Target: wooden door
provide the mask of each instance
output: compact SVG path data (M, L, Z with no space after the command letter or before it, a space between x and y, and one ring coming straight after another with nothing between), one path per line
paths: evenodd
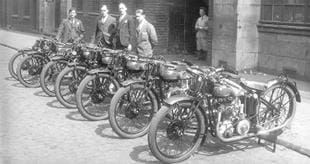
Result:
M38 26L37 21L38 23L38 16L37 12L38 8L37 9L38 4L38 0L14 0L12 1L8 1L8 10L7 8L8 16L8 24L14 29L25 31L37 31Z

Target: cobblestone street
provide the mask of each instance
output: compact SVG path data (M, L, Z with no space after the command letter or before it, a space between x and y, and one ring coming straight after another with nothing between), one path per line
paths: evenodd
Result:
M0 52L2 59L0 63L1 115L0 134L1 138L0 155L0 163L24 164L41 163L118 163L159 163L152 155L149 150L146 137L130 140L126 140L118 138L111 129L108 121L90 122L82 118L76 109L67 109L62 107L54 97L46 97L40 88L35 89L31 88L25 88L17 81L9 77L7 66L9 59L16 51L0 46ZM252 139L227 145L218 143L213 143L213 140L206 143L200 148L200 151L191 158L183 163L247 163L296 163L310 163L310 159L308 157L280 146L277 147L276 153L272 153L267 146L258 145L255 139Z

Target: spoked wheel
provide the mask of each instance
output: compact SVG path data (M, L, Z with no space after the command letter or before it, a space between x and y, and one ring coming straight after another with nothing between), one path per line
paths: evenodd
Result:
M17 67L18 65L25 56L22 52L17 52L17 53L13 55L10 59L9 63L8 64L8 69L10 74L14 79L18 80L17 73Z
M56 79L60 72L66 67L67 63L66 61L51 61L44 66L42 71L40 75L40 84L43 91L49 96L55 96L55 90L54 88Z
M82 116L89 120L94 121L102 120L108 118L108 110L110 107L111 100L116 91L119 89L119 84L116 79L107 74L100 74L98 75L89 75L84 78L80 84L77 91L76 96L76 100L78 109Z
M294 94L292 90L288 87L284 85L276 84L265 91L261 97L267 101L260 101L260 103L258 107L258 122L259 126L265 130L268 130L285 124L290 122L292 119L295 113L296 105L296 99Z
M203 136L205 132L205 125L203 113L198 109L196 110L192 109L192 102L188 101L181 101L171 106L163 106L155 116L152 121L150 127L148 135L148 141L149 147L154 156L161 161L165 163L171 163L180 162L190 157L197 149L200 145L202 141Z
M120 88L113 97L111 103L109 111L109 118L110 124L113 129L120 137L124 138L128 138L130 139L139 137L145 135L148 131L149 125L151 120L153 116L158 110L158 102L156 97L154 93L150 90L145 89L144 85L133 85L130 87Z
M24 58L23 58L21 62L18 64L17 69L17 73L18 79L22 85L23 84L25 87L34 88L38 87L40 86L39 77L40 79L40 74L45 63L44 58L41 56L28 56Z
M75 66L77 67L67 67L59 73L59 74L56 79L55 86L55 93L58 100L64 107L71 108L76 108L76 99L75 97L77 89L79 85L82 80L86 75L86 71L85 67L79 66Z

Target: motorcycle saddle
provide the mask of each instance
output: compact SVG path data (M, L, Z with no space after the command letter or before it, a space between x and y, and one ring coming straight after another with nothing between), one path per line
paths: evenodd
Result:
M253 90L264 91L267 89L267 83L260 82L254 81L243 81L241 82L249 88Z

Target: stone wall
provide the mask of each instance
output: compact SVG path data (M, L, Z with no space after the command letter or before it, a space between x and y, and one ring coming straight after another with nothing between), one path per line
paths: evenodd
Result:
M213 5L213 14L212 41L212 65L217 65L221 62L227 63L228 65L235 66L236 61L235 57L236 57L236 48L237 26L237 0L230 0L220 1L214 0Z
M239 70L256 68L257 67L258 59L258 49L259 39L258 35L257 24L260 18L260 6L261 1L259 0L239 0L238 2L237 13L237 31L236 54L236 69Z
M260 31L259 36L259 49L260 53L258 59L258 68L262 71L279 74L280 73L285 72L294 77L310 80L310 36L294 35L282 33L272 33L264 31Z

